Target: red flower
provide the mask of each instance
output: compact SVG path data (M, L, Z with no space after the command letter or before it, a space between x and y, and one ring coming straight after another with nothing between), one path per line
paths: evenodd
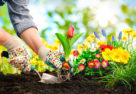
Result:
M110 45L100 45L100 47L98 47L102 50L100 51L105 51L106 48L109 48L110 50L115 49L115 47Z
M78 67L79 70L82 71L85 69L85 65L84 64L80 64Z
M75 57L79 55L79 51L77 50L75 50L74 49L73 54Z
M71 38L74 36L74 27L72 26L70 26L68 30L67 35L70 39Z
M95 65L95 69L96 69L100 68L100 64L101 65L99 61L97 60L94 61Z
M90 68L94 68L95 64L94 61L90 61L88 64L89 69Z

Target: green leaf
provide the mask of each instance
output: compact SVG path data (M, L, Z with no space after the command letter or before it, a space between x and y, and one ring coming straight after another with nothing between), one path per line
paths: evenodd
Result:
M64 49L66 59L68 59L70 51L71 51L71 48L67 38L62 35L63 34L57 33L56 34L57 38L59 39L63 47L63 51Z

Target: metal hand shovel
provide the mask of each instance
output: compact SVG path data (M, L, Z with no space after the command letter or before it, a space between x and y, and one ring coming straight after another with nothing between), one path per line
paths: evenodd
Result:
M40 81L38 82L49 84L61 83L67 80L70 80L71 75L70 75L69 71L61 71L61 70L57 72L57 76L55 76L45 73L43 73L41 77L40 73L35 69L34 70L38 75L40 79Z

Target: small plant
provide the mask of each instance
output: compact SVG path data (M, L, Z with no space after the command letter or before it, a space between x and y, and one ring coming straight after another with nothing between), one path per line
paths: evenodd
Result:
M70 26L67 32L67 34L63 35L60 33L56 33L57 38L58 38L61 43L62 44L65 55L65 57L68 61L70 53L72 49L73 44L81 37L83 33L75 34L74 36L74 27L72 26Z

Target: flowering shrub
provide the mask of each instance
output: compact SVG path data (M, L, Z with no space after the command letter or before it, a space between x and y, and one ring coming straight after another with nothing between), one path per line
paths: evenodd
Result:
M104 67L105 69L108 65L108 61L104 60L101 55L102 55L100 49L94 50L93 51L88 48L87 50L83 50L81 54L76 57L75 57L74 64L74 70L75 68L74 72L75 70L74 74L80 73L84 73L86 75L92 75L92 76L96 74L98 74L102 76L104 71ZM75 56L74 54L74 51L73 54Z
M106 83L107 86L111 86L117 84L115 83L120 83L131 88L132 84L132 83L136 83L136 70L135 72L136 66L136 46L134 45L136 37L136 31L130 28L128 28L118 33L120 34L116 37L113 34L111 37L112 40L110 41L104 41L107 40L107 35L105 30L103 29L102 28L102 33L101 35L106 39L102 40L100 35L99 34L95 32L86 38L86 39L83 43L78 45L77 48L77 49L80 53L80 55L79 55L73 59L74 65L74 74L82 73L82 74L94 76L97 75L101 76L101 78L100 82L102 82Z

